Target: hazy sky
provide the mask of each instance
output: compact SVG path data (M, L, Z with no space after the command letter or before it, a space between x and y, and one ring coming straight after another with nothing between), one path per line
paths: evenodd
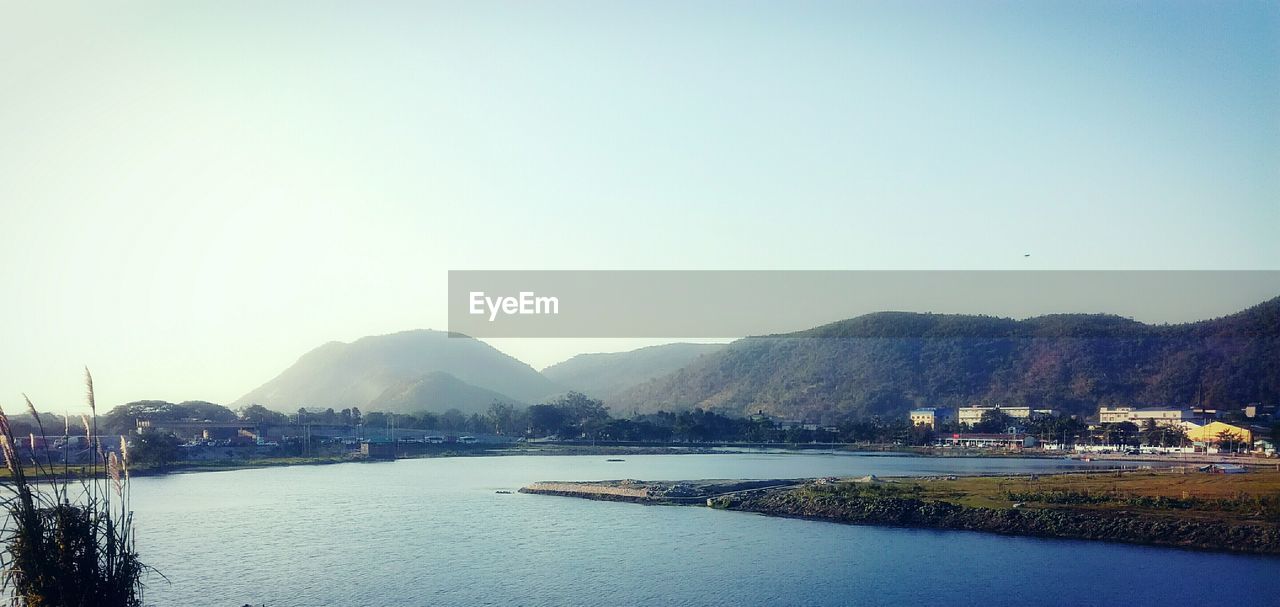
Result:
M0 2L0 289L0 406L16 407L23 390L49 410L80 405L80 365L94 369L104 406L141 398L231 400L261 384L319 343L414 328L445 328L446 271L464 269L1277 269L1280 253L1280 4L1260 2L834 2L455 2ZM628 348L633 342L508 340L494 344L539 368L580 351Z

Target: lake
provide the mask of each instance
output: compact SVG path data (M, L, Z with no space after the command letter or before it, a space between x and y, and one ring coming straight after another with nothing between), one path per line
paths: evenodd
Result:
M520 456L445 458L259 469L137 478L132 486L140 555L170 580L150 576L146 604L238 607L247 603L271 607L481 605L979 605L1259 605L1280 595L1280 559L1076 541L1006 537L974 533L851 526L690 507L652 506L545 496L495 494L540 480L671 479L921 475L1052 471L1091 465L1064 460L995 458L929 458L893 455L809 454L715 454L711 455L630 455L622 462L605 462L606 456Z

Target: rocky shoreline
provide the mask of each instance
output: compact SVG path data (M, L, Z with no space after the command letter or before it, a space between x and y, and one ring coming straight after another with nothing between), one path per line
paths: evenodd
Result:
M775 516L810 519L852 524L986 532L1007 535L1117 542L1223 552L1280 555L1280 525L1272 506L1280 497L1271 493L1258 501L1257 512L1224 510L1234 502L1219 500L1197 507L1195 500L1163 498L1127 498L1108 505L1102 496L1094 497L1087 508L1064 504L1010 502L1004 505L982 506L963 503L975 495L952 489L942 494L940 487L955 487L945 479L903 479L887 482L869 477L862 479L779 479L760 481L610 481L586 483L555 482L537 483L519 490L525 493L650 504L695 505ZM1005 483L999 479L979 479L985 481ZM1013 476L1006 482L1019 482ZM1141 506L1126 507L1130 502Z
M1108 541L1217 551L1280 555L1280 528L1272 524L1247 524L1123 512L1078 512L1062 509L1006 509L978 508L906 498L802 498L791 492L772 491L713 499L710 505L721 509L858 524L988 532L999 534L1054 538Z

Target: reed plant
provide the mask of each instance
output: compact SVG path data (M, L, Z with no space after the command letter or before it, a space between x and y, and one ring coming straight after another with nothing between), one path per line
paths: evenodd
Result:
M11 479L4 486L2 504L7 516L0 537L4 550L0 558L0 583L12 607L133 607L143 605L143 574L151 570L139 561L136 550L129 494L129 462L127 441L121 436L118 449L109 449L97 434L93 378L86 368L85 377L90 415L82 417L90 462L86 474L81 466L73 473L68 453L72 430L68 418L63 421L63 448L59 457L51 449L42 419L30 399L23 397L40 433L16 438L7 416L0 407L0 448ZM29 440L25 451L18 441Z

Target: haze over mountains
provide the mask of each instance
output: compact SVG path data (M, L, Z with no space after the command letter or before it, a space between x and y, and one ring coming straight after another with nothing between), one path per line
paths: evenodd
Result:
M672 373L690 364L702 356L725 348L724 344L675 343L642 348L628 352L581 354L562 362L543 369L542 373L554 382L596 398L608 400L625 390L637 385Z
M737 416L761 410L780 417L828 422L876 415L897 417L913 406L975 403L1031 404L1058 407L1070 413L1091 414L1100 403L1240 405L1248 402L1280 400L1280 297L1224 318L1177 325L1150 325L1111 315L1051 315L1019 320L981 316L886 312L866 315L791 334L741 339L728 345L672 344L613 354L583 354L540 372L478 340L434 331L412 331L320 346L274 379L236 401L236 407L256 403L287 412L303 406L410 412L457 408L467 413L483 411L494 401L533 405L573 389L601 399L618 415L699 407Z
M242 406L255 403L283 411L293 411L299 407L340 409L355 406L368 410L379 402L386 411L405 412L470 407L483 411L494 398L511 402L538 402L564 390L528 365L478 340L432 330L415 330L387 335L366 337L350 343L329 342L304 355L282 374L237 400L232 406Z

